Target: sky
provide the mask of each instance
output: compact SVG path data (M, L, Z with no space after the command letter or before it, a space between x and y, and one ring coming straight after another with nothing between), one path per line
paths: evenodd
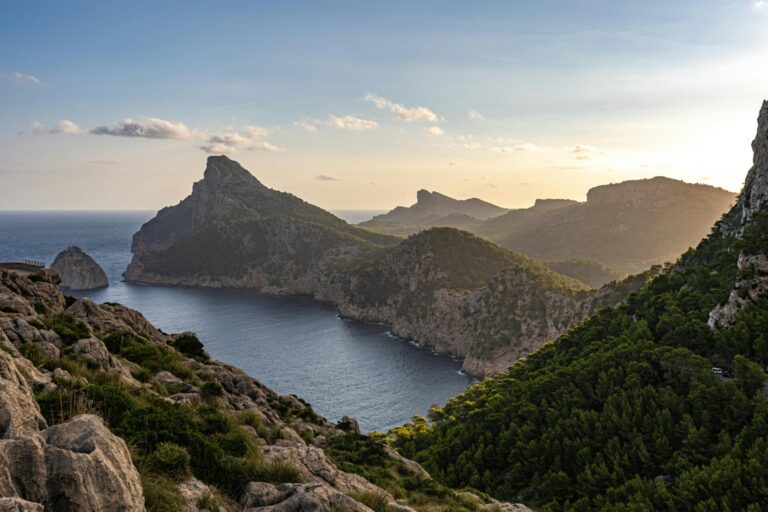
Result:
M385 209L414 203L417 189L435 190L458 198L479 197L506 207L529 207L537 197L584 199L590 186L661 175L738 190L751 163L750 146L761 101L768 96L768 0L709 0L618 2L614 0L504 1L178 1L87 2L75 1L0 2L0 210L156 209L179 202L202 176L207 155L226 154L251 171L263 183L329 209Z

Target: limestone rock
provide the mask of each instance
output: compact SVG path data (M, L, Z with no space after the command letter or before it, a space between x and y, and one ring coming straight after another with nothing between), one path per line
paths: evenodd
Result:
M93 337L82 339L77 341L72 347L73 352L82 359L95 365L104 370L110 370L116 366L107 348L101 340Z
M111 511L122 512L137 512L145 510L139 475L132 463L129 451L124 441L110 432L96 415L81 415L73 418L69 421L38 433L0 441L0 495L19 498L42 504L46 510L75 510L83 512Z
M14 497L5 497L0 499L0 512L43 512L44 508L42 504L30 502L29 501Z
M78 247L72 245L58 254L51 265L51 269L57 272L61 278L61 287L73 290L85 290L101 288L108 286L109 282L105 272L96 261Z
M13 357L4 351L0 350L0 438L10 438L26 434L36 433L42 428L46 428L46 423L34 398L31 387L19 370Z
M276 485L260 482L250 482L244 491L241 503L245 511L252 512L331 512L337 510L345 510L351 512L373 512L371 509L348 496L329 487L317 484L286 484Z

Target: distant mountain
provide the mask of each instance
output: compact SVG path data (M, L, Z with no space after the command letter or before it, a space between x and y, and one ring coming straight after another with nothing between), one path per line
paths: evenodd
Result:
M735 201L735 194L712 186L693 184L662 177L594 187L588 193L586 203L578 203L546 212L540 215L523 217L518 209L473 228L473 232L502 246L536 258L548 260L575 259L593 260L623 272L637 272L656 264L674 260L709 233L711 227Z
M358 224L362 227L384 233L403 235L411 234L430 227L453 227L468 229L480 221L492 218L503 214L509 210L476 198L461 200L455 199L437 192L431 192L422 189L417 192L417 202L409 207L397 207L386 214L378 215L369 221Z
M174 285L254 288L267 293L306 294L337 305L341 314L350 318L387 323L396 335L415 340L436 350L464 358L467 370L476 375L486 375L504 368L597 309L620 302L638 281L626 282L596 291L581 282L555 272L528 257L506 250L464 231L451 228L432 228L404 240L355 227L292 195L267 188L240 165L225 157L210 157L202 180L194 184L192 194L175 206L163 209L133 236L133 259L124 275L128 281Z

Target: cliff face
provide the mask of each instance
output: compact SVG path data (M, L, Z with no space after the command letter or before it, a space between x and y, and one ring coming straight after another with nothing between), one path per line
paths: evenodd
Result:
M763 218L755 219L756 215L765 209L765 205L768 201L768 101L764 101L759 114L757 132L752 144L753 152L753 165L748 172L743 189L735 205L719 225L716 232L720 236L741 239L749 229L759 236L763 236L768 228L768 222ZM739 275L726 302L717 306L710 312L708 323L711 329L717 330L731 326L745 307L756 304L768 293L768 256L761 247L750 246L740 247L737 263Z
M374 441L356 434L352 418L337 426L316 415L307 404L293 396L281 396L235 368L210 359L192 333L169 335L154 328L140 313L116 304L97 305L87 299L69 301L57 290L58 276L45 270L30 278L0 269L0 459L0 504L7 510L141 511L174 509L187 511L298 510L370 512L373 500L393 511L410 512L408 493L395 495L349 470L370 471L367 461L409 480L416 488L436 486L419 466ZM461 510L480 510L490 507L524 512L525 508L472 496L472 506ZM450 507L464 499L444 487L442 497L431 506ZM380 478L380 485L393 485L397 476Z
M61 278L61 286L73 290L87 290L105 287L109 285L108 279L104 271L96 261L78 247L72 245L57 255L51 265L51 269L57 272Z

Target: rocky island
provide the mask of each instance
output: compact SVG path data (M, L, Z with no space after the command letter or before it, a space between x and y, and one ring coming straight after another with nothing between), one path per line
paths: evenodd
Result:
M99 264L90 256L77 246L70 246L56 256L50 268L60 275L61 280L60 287L74 291L81 290L87 290L101 288L109 286L109 282L106 274Z

